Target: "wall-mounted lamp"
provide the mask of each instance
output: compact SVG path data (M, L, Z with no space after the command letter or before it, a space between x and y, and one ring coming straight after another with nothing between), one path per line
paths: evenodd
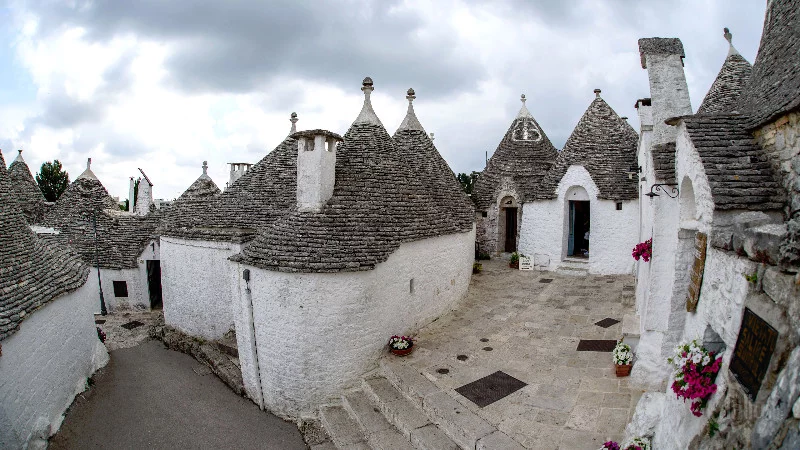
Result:
M626 172L628 176L629 179L632 180L634 176L635 176L643 171L642 170L641 166L635 166L635 165L630 167L629 171Z
M249 284L250 278L250 270L248 269L244 269L242 273L242 277L246 284L246 292L250 293L250 288Z
M676 184L655 184L651 186L650 192L645 195L652 198L660 195L654 191L660 191L667 195L668 197L673 198L677 198L679 194L678 185ZM669 187L669 189L665 189L664 186Z

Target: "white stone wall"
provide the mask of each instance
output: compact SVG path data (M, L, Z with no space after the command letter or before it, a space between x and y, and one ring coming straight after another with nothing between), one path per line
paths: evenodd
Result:
M475 233L470 232L433 238L404 244L373 271L336 273L292 273L272 272L241 265L237 268L234 292L238 293L236 318L237 338L244 382L248 395L283 417L313 416L320 404L336 396L373 367L386 349L388 338L394 334L411 334L450 309L466 294L471 275ZM243 282L244 269L250 270L250 283ZM253 321L249 321L251 301Z
M100 273L106 306L109 312L121 309L150 309L149 286L146 265L146 260L160 260L160 246L158 240L152 240L145 248L137 260L137 267L133 269L114 270L110 269L101 269ZM127 283L128 297L114 297L113 281L124 281ZM96 269L93 268L87 283L93 285L98 299L98 309L99 307L99 294Z
M187 334L211 340L219 339L228 331L234 327L231 286L235 285L234 275L229 257L240 252L241 245L232 243L188 240L161 236L161 247L162 292L165 323L178 329Z
M677 54L666 55L662 54L647 54L645 58L648 75L652 105L653 133L652 139L654 144L670 142L674 140L675 132L673 127L663 122L670 118L685 115L689 115L693 113L691 106L688 87L685 76L682 58Z
M336 142L332 139L327 143L324 135L317 135L313 139L303 138L298 139L297 174L297 188L296 193L298 210L319 212L326 202L332 195L335 182Z
M501 209L501 201L508 197L513 198L518 209L517 226L517 235L521 241L521 231L523 214L523 210L517 188L513 181L510 177L503 177L500 184L499 191L494 202L487 211L487 217L482 217L476 221L478 242L480 250L495 255L504 252L505 242L503 238L505 235L505 230L499 228L505 226L505 218L500 219ZM518 242L518 249L521 243Z
M96 292L88 282L82 288L54 300L34 312L22 322L19 331L2 341L2 355L0 359L0 448L8 449L45 446L47 438L59 429L64 413L76 395L86 389L86 379L108 362L108 355L105 348L98 338L94 322Z
M638 201L624 201L621 211L616 210L616 201L597 199L599 191L587 170L582 166L570 166L557 188L558 199L530 202L524 204L519 248L521 253L533 257L535 266L543 270L558 270L567 251L569 211L568 200L590 200L590 219L589 272L596 274L633 274L634 262L630 252L637 242L639 214ZM580 186L583 190L574 188Z
M151 205L153 204L152 187L146 179L142 178L138 187L137 197L135 203L135 213L138 215L146 215L149 211Z

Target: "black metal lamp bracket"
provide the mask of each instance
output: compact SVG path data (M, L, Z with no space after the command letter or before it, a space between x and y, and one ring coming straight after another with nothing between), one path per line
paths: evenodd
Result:
M656 183L651 186L650 192L645 195L651 198L661 195L655 192L659 191L665 194L671 198L677 198L679 194L678 184L662 184Z

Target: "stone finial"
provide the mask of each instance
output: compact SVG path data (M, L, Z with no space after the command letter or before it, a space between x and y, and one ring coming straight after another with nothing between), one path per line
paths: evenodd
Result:
M728 56L734 55L738 55L739 53L735 48L732 43L732 34L729 29L730 28L725 27L723 37L728 41L729 45L729 51Z
M435 140L434 134L432 131L430 134L430 140L433 141Z
M521 109L520 110L517 116L517 119L525 117L530 118L532 118L532 116L528 110L526 106L526 103L527 99L525 95L526 94L521 94L520 99L522 103Z
M91 164L92 160L91 157L89 158L87 158L87 166L86 171L91 170Z
M296 128L296 124L298 120L297 114L296 112L292 112L290 116L290 121L292 124L290 132L290 135L295 133L297 131Z
M416 98L414 89L413 88L409 88L407 92L407 96L406 97L410 104Z
M407 91L407 94L406 98L409 102L406 116L399 126L398 130L420 130L424 132L424 129L415 114L413 106L413 102L416 97L415 92L413 88L409 88Z
M525 105L526 99L527 101L525 94L521 94L521 98L520 99L523 105Z
M596 94L596 98L600 98L601 89L595 89L592 91Z
M208 166L207 161L203 161L202 167L203 173L201 174L206 175L207 175L207 170Z
M14 161L14 162L18 162L23 163L25 162L22 156L23 149L18 149L18 154Z
M354 124L361 123L365 123L383 126L372 107L370 98L372 90L374 92L373 81L370 77L367 77L363 80L361 89L365 97L364 104L360 113L354 122Z

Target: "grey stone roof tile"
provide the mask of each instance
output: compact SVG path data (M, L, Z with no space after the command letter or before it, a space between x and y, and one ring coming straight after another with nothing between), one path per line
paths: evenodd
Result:
M752 67L750 63L734 50L726 58L716 78L697 111L698 114L723 113L731 113L737 111L739 98L746 84L749 80L752 72Z
M668 143L652 145L652 155L655 173L657 180L667 184L676 184L675 171L676 142L670 142Z
M11 187L18 200L18 205L29 224L35 224L43 220L45 199L42 193L34 179L28 166L22 157L22 150L19 150L19 154L11 164L8 169L8 174L10 178Z
M557 197L557 186L571 165L580 165L586 169L599 189L598 198L613 200L632 200L638 198L638 179L630 180L627 173L637 165L637 150L638 136L635 130L612 109L599 95L599 90L595 90L597 96L589 106L571 134L553 166L538 186L537 199L551 199Z
M502 180L506 177L512 178L523 196L518 201L523 202L527 199L534 199L537 186L555 161L558 153L547 136L525 106L523 97L523 105L519 113L510 126L488 163L485 169L476 180L473 192L473 197L479 210L486 210L496 202Z
M23 320L31 315L36 309L57 298L80 287L86 282L90 268L72 250L56 245L50 245L37 238L30 229L11 192L10 180L2 154L0 153L0 236L0 341L16 332Z

